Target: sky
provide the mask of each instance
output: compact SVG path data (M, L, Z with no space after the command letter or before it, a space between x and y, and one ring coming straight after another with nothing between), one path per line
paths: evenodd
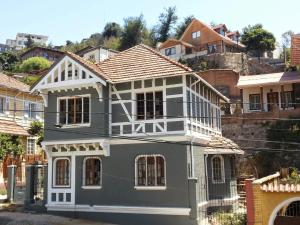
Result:
M167 7L176 5L179 22L185 17L189 15L193 15L198 19L208 24L212 21L216 23L225 23L230 30L242 30L244 26L260 23L268 30L274 34L278 42L280 42L281 34L288 30L292 30L296 33L300 33L300 24L295 21L300 21L300 0L236 0L127 0L47 0L28 0L24 1L0 0L1 4L0 17L1 24L0 33L0 43L5 43L6 39L14 39L17 32L39 34L49 36L49 41L54 45L64 45L66 40L79 41L84 38L88 37L93 33L101 32L107 22L115 22L123 24L123 19L129 17L143 14L149 28L157 23L159 14Z

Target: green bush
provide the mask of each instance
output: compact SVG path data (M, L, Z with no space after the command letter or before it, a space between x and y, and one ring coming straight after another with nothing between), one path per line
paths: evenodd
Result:
M220 212L215 214L215 218L217 222L217 224L224 225L246 225L247 223L247 221L246 214L242 213L230 213Z
M51 66L51 62L46 59L42 57L33 57L28 59L24 61L23 61L19 67L19 72L29 73L33 72L38 71L49 68Z

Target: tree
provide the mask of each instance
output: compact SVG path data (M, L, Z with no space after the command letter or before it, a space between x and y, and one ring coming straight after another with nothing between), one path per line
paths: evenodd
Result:
M108 39L112 37L120 37L122 34L122 30L121 26L117 23L113 22L110 22L105 25L105 26L102 34L105 39Z
M241 41L246 47L247 51L251 51L256 52L257 56L259 57L266 51L273 51L275 48L275 44L276 40L273 34L269 31L265 30L261 24L255 24L257 25L245 27L243 30L243 33L241 37Z
M176 7L171 7L167 8L164 8L165 12L161 13L159 17L159 23L157 27L157 41L159 42L163 42L167 40L170 36L178 19L178 17L176 14Z
M191 15L189 16L184 18L183 22L180 22L182 23L178 25L176 29L176 35L175 35L177 39L180 39L182 35L192 21L193 21L194 17L195 16Z
M116 37L111 37L109 38L104 40L103 46L109 49L117 50L121 49L120 48L121 41L120 38Z
M284 61L286 62L290 60L290 54L291 42L291 38L293 34L294 36L294 32L290 30L282 34L282 41L283 57Z
M33 136L37 136L38 137L37 144L40 145L44 138L44 127L42 122L38 121L33 121L30 125L29 130L28 128L28 133Z
M7 156L7 155L12 154L17 155L21 155L23 152L24 147L23 149L22 143L19 137L17 136L6 134L0 134L0 160Z
M120 48L121 50L125 50L138 44L142 43L144 37L144 33L146 28L145 26L145 22L143 18L143 15L138 16L140 17L131 17L124 19L124 29L121 38L121 43Z
M34 42L30 35L27 36L27 41L24 43L26 47L26 48L30 48L34 47Z
M33 57L28 59L24 61L23 61L19 68L19 72L30 73L38 71L49 68L51 66L51 62L46 59L42 57Z
M15 53L11 52L3 52L5 53L0 53L0 70L8 71L12 71L15 67L16 64L20 61L18 56Z

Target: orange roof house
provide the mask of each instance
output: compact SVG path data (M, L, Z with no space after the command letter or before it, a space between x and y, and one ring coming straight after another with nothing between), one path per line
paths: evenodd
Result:
M238 42L239 35L238 31L234 32L229 32L225 24L221 24L217 26L212 27L196 19L194 19L186 29L183 34L179 40L173 39L169 39L163 43L159 47L159 51L163 54L177 60L180 58L191 58L197 56L216 53L233 52L240 52L244 50L245 46ZM191 57L187 56L191 54Z
M291 65L294 66L300 66L300 34L298 34L293 36L292 35L291 42Z

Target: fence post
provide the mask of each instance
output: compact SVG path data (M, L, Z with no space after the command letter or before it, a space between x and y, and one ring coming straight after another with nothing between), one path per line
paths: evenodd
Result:
M190 214L190 219L197 221L198 219L198 211L197 194L197 185L198 179L196 178L190 178L188 179L189 195L189 201L191 209Z
M16 165L10 165L6 167L8 168L8 174L7 191L7 198L11 203L14 202L14 193L16 182Z
M24 201L25 207L29 205L34 202L33 196L34 184L33 175L34 177L34 165L28 165L27 164L25 173L26 175L26 186L25 197Z
M246 179L245 181L246 197L247 215L247 225L253 225L255 222L255 216L254 199L253 186L252 181L253 183L254 179Z

